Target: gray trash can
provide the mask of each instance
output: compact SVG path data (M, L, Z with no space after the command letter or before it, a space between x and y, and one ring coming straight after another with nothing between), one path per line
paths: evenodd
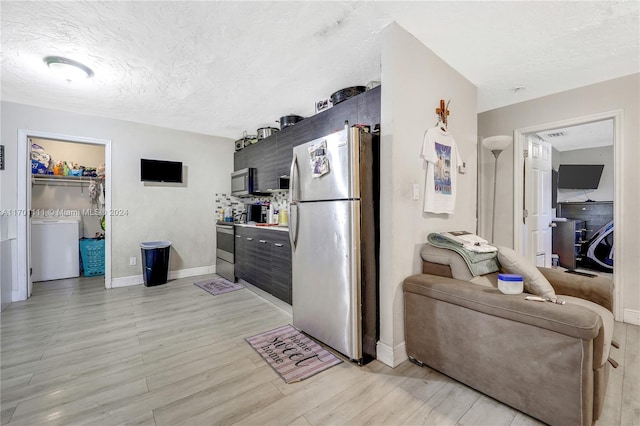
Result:
M148 287L167 283L168 277L169 257L171 245L171 241L153 241L140 243L142 255L142 265L144 285Z

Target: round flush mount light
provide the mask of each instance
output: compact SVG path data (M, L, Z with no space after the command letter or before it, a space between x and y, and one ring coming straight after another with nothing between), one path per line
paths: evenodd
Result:
M48 56L43 58L43 62L56 74L70 82L84 79L92 77L94 74L90 68L79 62L67 58L56 56Z

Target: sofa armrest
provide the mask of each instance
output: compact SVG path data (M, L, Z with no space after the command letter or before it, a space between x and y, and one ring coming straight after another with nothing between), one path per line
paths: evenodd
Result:
M557 269L538 267L540 271L550 283L553 287L557 295L564 295L578 297L592 302L602 306L613 313L613 297L614 285L611 279L603 277L589 277L566 273Z
M411 276L404 280L403 288L405 293L412 293L460 306L490 315L546 329L572 337L585 340L595 339L598 335L602 326L602 321L599 315L581 306L569 304L563 305L547 302L525 301L525 294L513 295L504 295L497 290L454 279L426 274L419 274Z

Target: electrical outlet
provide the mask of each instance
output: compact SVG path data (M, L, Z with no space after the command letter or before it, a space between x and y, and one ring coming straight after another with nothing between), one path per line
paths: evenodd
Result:
M137 262L137 258L135 257L130 257L129 261L129 265L132 266L136 266Z

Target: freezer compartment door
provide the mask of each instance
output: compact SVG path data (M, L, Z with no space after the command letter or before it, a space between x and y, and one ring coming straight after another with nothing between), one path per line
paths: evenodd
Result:
M343 130L293 148L293 162L291 170L290 193L291 201L308 201L350 199L359 198L359 175L358 171L359 157L358 140L359 134L353 129L346 128Z
M326 202L300 203L297 208L297 233L296 244L292 246L292 260L293 324L308 334L354 360L360 360L362 356L362 338L360 280L360 235L359 221L353 220L360 217L360 201L356 200Z

